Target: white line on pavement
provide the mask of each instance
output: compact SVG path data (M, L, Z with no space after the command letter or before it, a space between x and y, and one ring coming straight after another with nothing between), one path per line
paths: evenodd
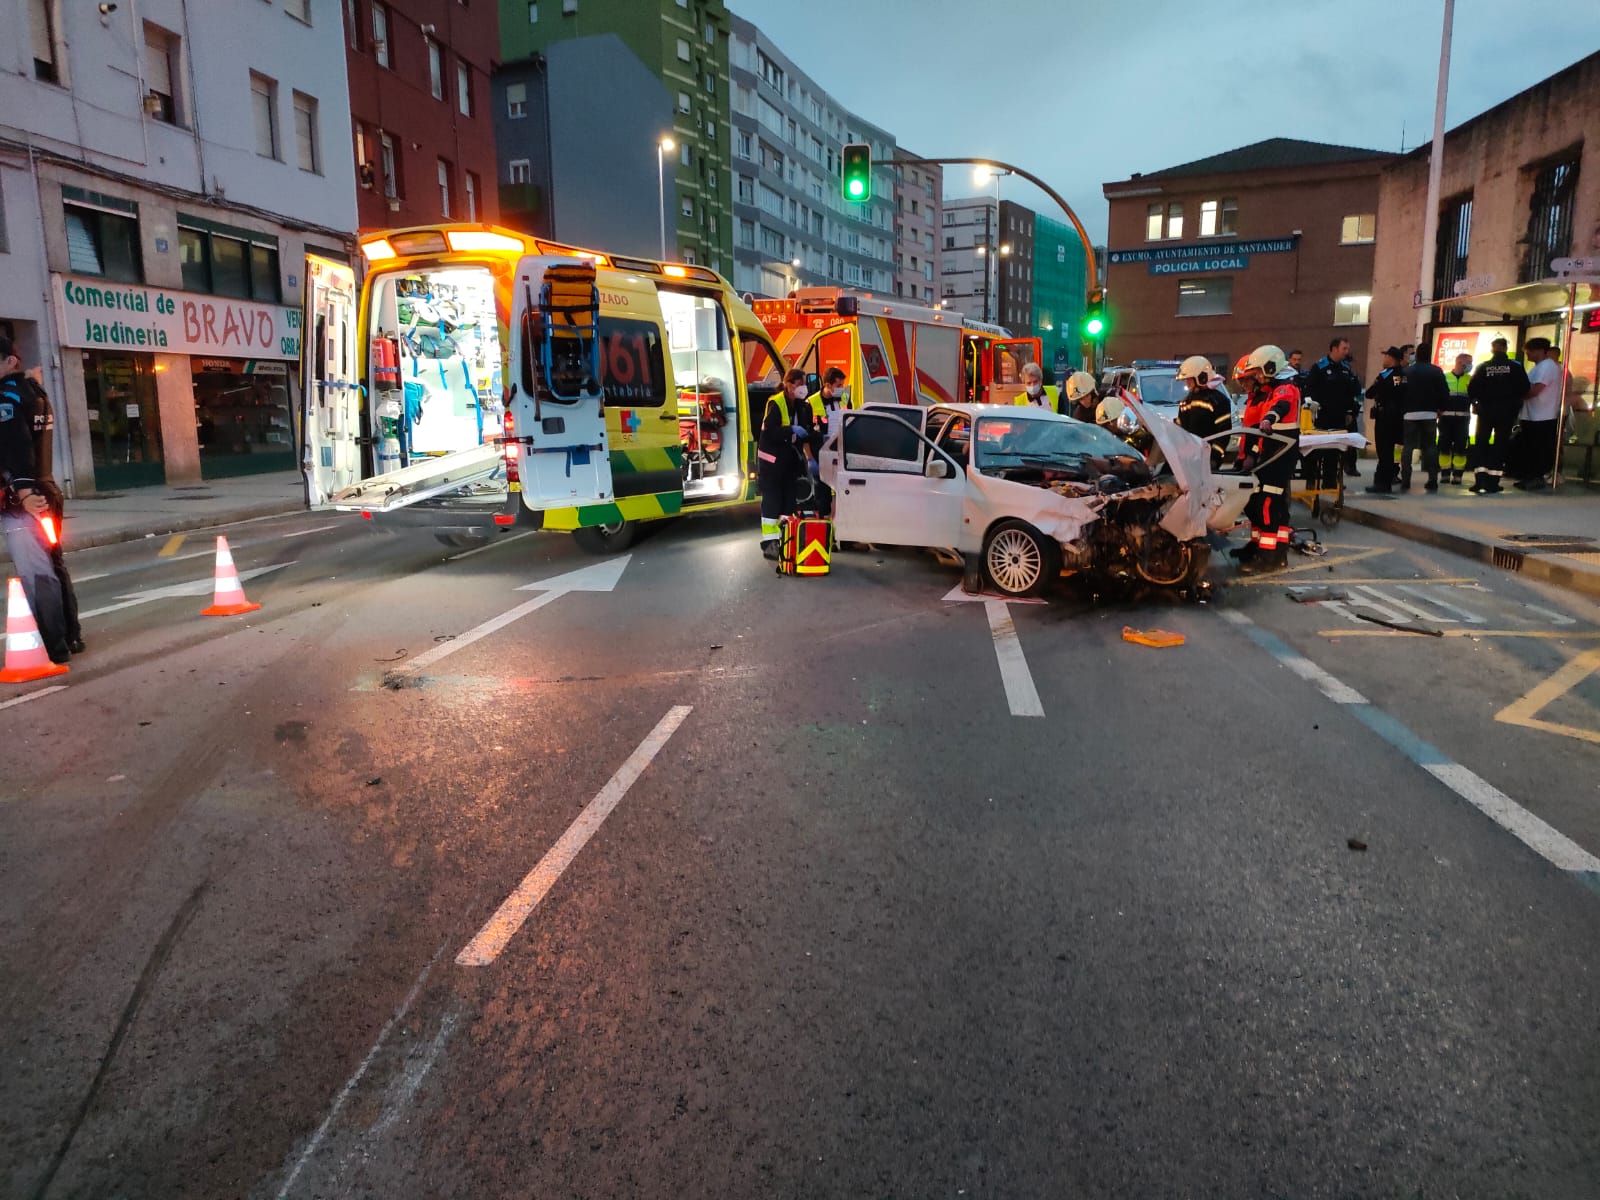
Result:
M1464 766L1450 762L1426 764L1425 769L1492 820L1561 870L1600 873L1600 860Z
M1356 585L1351 589L1373 598L1386 605L1391 605L1402 610L1419 620L1435 623L1458 623L1455 618L1437 614L1421 608L1416 605L1370 586Z
M470 549L449 557L444 561L451 562L461 560L497 547L512 542L531 536L536 531L529 530L507 536L502 536L481 546Z
M1281 652L1274 651L1274 657L1294 674L1316 685L1330 700L1340 704L1367 704L1366 698L1306 658L1285 649ZM1223 610L1220 614L1225 621L1241 627L1254 627L1255 623L1243 614L1232 610Z
M0 710L23 704L66 689L70 685L58 684L43 688L37 691L13 698L0 703Z
M1472 624L1487 624L1486 618L1441 598L1438 594L1439 588L1427 591L1420 587L1404 584L1396 584L1397 589L1424 601L1440 609L1453 613L1463 621Z
M1013 716L1044 717L1044 712L1021 647L1014 623L1006 602L1002 600L985 600L985 606L1010 710Z
M692 711L692 706L675 706L668 712L544 856L454 960L460 966L484 966L492 964L523 924L677 729Z
M559 591L543 593L469 630L450 641L442 643L395 668L395 673L408 673L426 668L546 605L567 593Z

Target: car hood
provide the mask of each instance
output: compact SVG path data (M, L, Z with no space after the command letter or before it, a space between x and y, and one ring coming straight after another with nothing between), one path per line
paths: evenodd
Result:
M1161 416L1136 398L1128 397L1126 402L1155 441L1183 493L1171 502L1161 519L1160 525L1175 537L1185 541L1205 536L1210 526L1211 515L1223 509L1229 498L1229 483L1211 472L1209 443Z

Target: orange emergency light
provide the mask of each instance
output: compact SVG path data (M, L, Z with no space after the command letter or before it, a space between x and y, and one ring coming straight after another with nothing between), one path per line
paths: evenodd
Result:
M39 518L48 545L53 548L59 546L59 536L54 516L46 515Z

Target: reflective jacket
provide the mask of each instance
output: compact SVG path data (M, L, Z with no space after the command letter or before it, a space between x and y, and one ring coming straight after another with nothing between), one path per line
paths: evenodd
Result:
M1256 387L1250 394L1241 423L1249 430L1259 431L1269 424L1272 432L1281 437L1289 437L1298 445L1300 426L1299 422L1301 398L1299 390L1292 382L1274 382L1270 387ZM1251 437L1247 435L1241 438L1240 456L1270 457L1281 448L1281 444L1261 436Z
M811 427L811 410L804 401L791 402L782 391L771 396L767 403L758 439L758 467L762 470L799 471L802 457L796 450L797 437L791 427L796 424Z
M1473 377L1471 373L1459 375L1452 371L1444 374L1449 397L1440 401L1440 417L1466 415L1470 409L1469 392L1470 383Z

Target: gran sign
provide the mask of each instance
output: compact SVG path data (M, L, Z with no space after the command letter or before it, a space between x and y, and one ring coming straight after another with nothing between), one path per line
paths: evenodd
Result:
M55 274L52 279L61 343L70 347L260 359L297 359L300 347L300 314L298 309L167 289L111 283L106 280Z
M1146 263L1151 275L1172 275L1247 270L1253 255L1291 252L1296 248L1297 238L1292 237L1249 241L1234 240L1174 245L1163 245L1108 252L1109 265Z

